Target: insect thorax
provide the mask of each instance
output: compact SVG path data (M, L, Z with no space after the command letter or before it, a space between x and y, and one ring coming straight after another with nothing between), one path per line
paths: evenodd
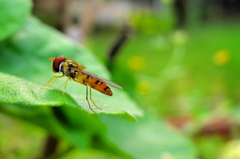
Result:
M63 63L63 67L61 71L62 71L62 72L65 76L69 76L73 78L75 78L76 74L76 71L71 68L77 68L78 64L74 61L70 60L68 60Z

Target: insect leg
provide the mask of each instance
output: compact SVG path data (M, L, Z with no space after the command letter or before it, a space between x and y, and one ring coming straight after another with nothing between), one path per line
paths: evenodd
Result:
M92 111L92 112L96 113L95 110L94 112L90 105L88 98L88 86L86 84L86 99L88 103L89 107Z
M66 87L68 82L70 78L69 76L66 81L57 89L60 89L63 85L64 87L63 96L66 91Z
M91 91L92 93L91 89L90 87L90 99L95 106L99 109L102 109L96 105L92 98L92 94Z
M51 86L57 80L57 78L61 78L61 77L64 77L64 75L54 76L48 82L40 87L44 87L44 86ZM53 79L54 79L54 80ZM53 81L52 80L53 80ZM52 81L52 82L51 81ZM50 82L51 82L51 83ZM50 84L49 84L50 83Z
M64 87L64 91L66 88L66 84L67 86L68 80L71 78L68 77L66 81L57 89L60 89L63 85Z

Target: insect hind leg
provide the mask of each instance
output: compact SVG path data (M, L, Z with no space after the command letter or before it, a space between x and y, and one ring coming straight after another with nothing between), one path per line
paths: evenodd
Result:
M86 98L88 105L92 112L96 113L92 108L90 105L88 98L88 86L86 84ZM90 99L91 99L91 98L90 97Z
M97 106L92 98L91 87L90 89L90 99L95 106L96 107L99 109L101 109L101 108Z

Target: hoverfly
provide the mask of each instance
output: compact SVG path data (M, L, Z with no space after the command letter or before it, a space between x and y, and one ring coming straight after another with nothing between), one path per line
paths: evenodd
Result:
M86 86L86 98L88 105L92 112L95 112L90 105L88 98L88 89L90 89L90 99L95 106L100 109L95 103L92 98L91 95L91 88L92 88L102 93L107 95L112 96L112 92L110 88L107 85L107 84L117 88L122 89L122 87L114 83L103 78L93 74L84 70L84 67L77 62L73 60L69 59L64 56L59 56L55 58L50 58L47 60L52 60L52 69L53 73L62 72L62 75L56 76L54 76L45 84L42 86L49 86L53 84L58 78L64 77L64 75L68 77L66 81L59 87L60 89L63 85L64 87L64 92L66 89L66 87L69 80L73 80L74 81L82 84Z

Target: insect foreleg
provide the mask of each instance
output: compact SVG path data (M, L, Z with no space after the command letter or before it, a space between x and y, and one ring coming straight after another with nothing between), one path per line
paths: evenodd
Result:
M44 87L44 86L51 86L53 83L56 82L57 78L61 78L61 77L64 77L64 75L54 76L48 82L40 87ZM53 80L54 79L54 80ZM52 80L53 80L53 81ZM52 81L52 82L51 81ZM50 82L51 82L51 83ZM50 83L50 84L49 84Z

